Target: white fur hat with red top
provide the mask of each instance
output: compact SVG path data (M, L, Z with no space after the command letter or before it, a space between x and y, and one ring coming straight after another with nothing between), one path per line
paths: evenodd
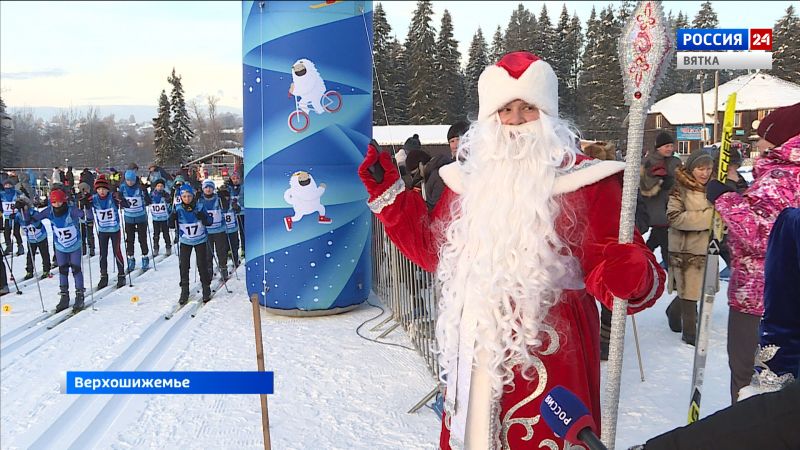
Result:
M487 66L482 73L478 82L479 104L479 120L486 119L510 102L519 99L536 106L542 111L550 116L558 117L558 80L550 65L531 52L519 51L506 54L494 65Z

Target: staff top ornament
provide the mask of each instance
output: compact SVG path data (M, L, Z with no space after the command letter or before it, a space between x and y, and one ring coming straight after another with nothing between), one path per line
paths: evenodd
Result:
M624 88L624 96L626 105L632 105L636 102L642 102L645 107L650 104L661 83L662 77L674 52L673 37L671 33L669 24L664 15L660 1L640 1L622 30L619 45L620 58Z

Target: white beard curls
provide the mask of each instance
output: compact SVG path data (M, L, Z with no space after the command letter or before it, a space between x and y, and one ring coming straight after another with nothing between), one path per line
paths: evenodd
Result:
M497 118L476 122L461 140L459 155L465 157L461 167L464 190L453 205L453 220L445 231L445 241L440 251L437 278L442 292L436 329L443 375L450 393L456 392L459 346L471 346L463 341L467 335L475 339L475 352L484 351L490 358L488 368L493 400L500 400L504 386L513 381L513 367L520 364L523 374L535 363L532 353L542 346L539 332L550 307L557 301L565 286L561 280L572 275L564 261L570 252L556 232L555 223L560 211L559 200L551 197L558 172L573 167L576 154L575 135L563 121L541 114L539 120L518 126L502 126ZM457 392L459 398L468 393Z

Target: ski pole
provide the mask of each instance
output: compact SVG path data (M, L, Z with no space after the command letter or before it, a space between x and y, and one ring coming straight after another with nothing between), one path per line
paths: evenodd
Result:
M152 254L155 248L153 238L150 234L149 220L146 217L145 227L146 225L146 234L148 235L150 242L151 252L148 252ZM155 257L155 255L153 255L153 270L157 272Z
M36 271L35 266L35 260L31 244L28 239L27 244L29 253L29 257L31 258L32 267L33 269L33 273L37 287L38 293L42 307L42 313L46 313L47 311L44 305L39 281L39 277ZM45 260L41 254L43 262Z
M233 272L238 282L239 278L237 271L238 269L238 264L237 266L236 261L238 259L238 255L234 255L230 236L231 235L226 232L225 233L228 241L229 247L230 251L231 249L231 254L234 260L234 265Z
M124 215L120 213L120 222L122 226L123 237L125 241L126 247L126 255L127 253L127 235L126 224L124 221ZM133 287L131 273L127 269L122 258L122 253L120 250L119 255L120 262L123 264L123 271L128 275L129 283L129 287ZM113 241L112 244L113 246Z
M10 278L13 282L17 291L16 294L21 296L22 292L21 290L20 290L15 278L13 275L13 272L11 272L12 268L13 267L9 265L8 260L4 252L3 254L3 258L7 267L9 267L10 273ZM13 257L12 259L12 264L13 262Z
M631 316L633 327L634 337L637 355L640 373L641 381L643 382L645 381L645 377L643 369L643 365L641 355L637 329L636 324L635 318L635 314L632 314Z
M223 276L222 271L220 260L216 252L213 252L213 257L216 261L219 269L221 273L221 277L223 285L224 286L227 293L231 293L231 292L227 286L226 281L226 277Z
M90 295L92 306L92 310L95 311L97 310L94 301L94 287L91 266L91 262L89 258L81 252L82 265L85 259L88 268L90 285Z

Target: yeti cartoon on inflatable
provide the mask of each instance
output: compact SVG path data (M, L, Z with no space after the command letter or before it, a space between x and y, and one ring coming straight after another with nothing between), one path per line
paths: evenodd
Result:
M304 112L309 113L309 102L317 114L323 114L325 110L322 105L322 99L326 91L325 83L312 61L305 59L299 59L292 67L292 78L293 82L289 89L289 94L299 98L299 106Z
M325 209L320 200L325 191L326 185L322 182L318 187L312 175L304 171L298 171L293 174L290 179L290 188L285 191L284 196L285 201L293 207L295 212L294 216L285 216L284 223L287 231L292 231L293 224L299 221L305 216L316 212L319 214L318 223L323 224L330 224L333 220L325 216Z

